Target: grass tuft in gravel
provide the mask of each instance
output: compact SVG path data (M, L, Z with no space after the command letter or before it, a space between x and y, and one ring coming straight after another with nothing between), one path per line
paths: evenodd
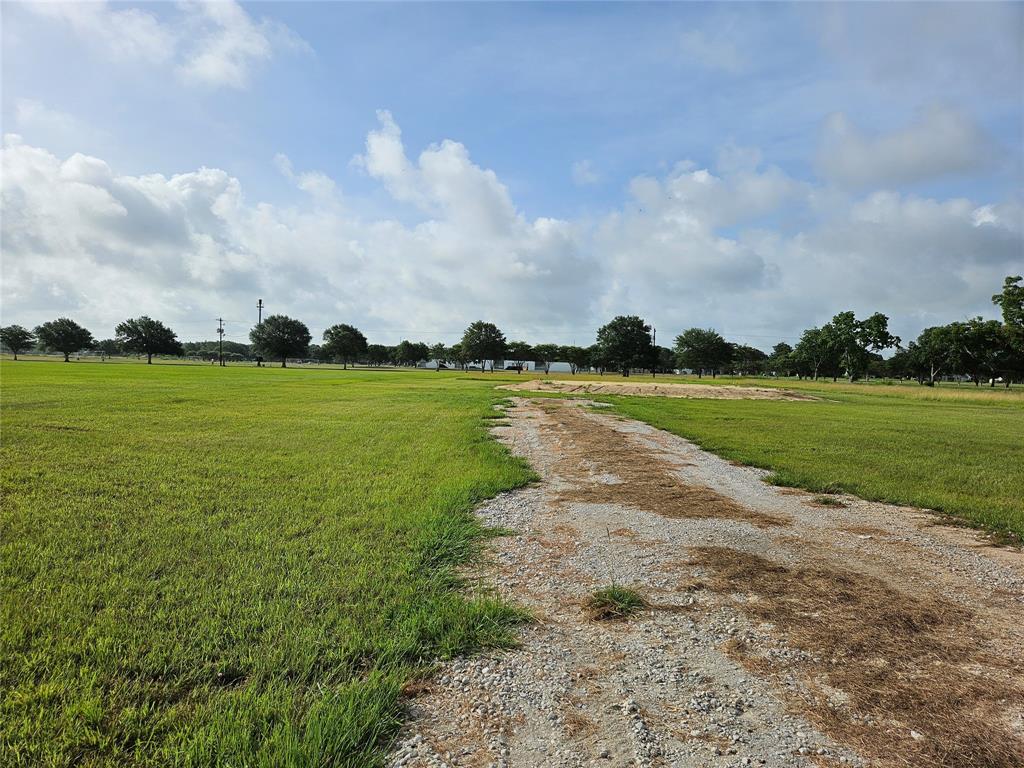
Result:
M608 587L595 591L586 601L584 607L589 618L597 621L622 620L646 607L647 603L635 590L614 584Z
M832 496L826 495L818 495L813 498L812 501L816 506L833 507L841 508L846 506L846 504L840 500Z

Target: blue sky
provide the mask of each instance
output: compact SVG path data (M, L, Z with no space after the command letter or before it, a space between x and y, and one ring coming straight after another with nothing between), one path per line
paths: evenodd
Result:
M993 310L987 301L1009 271L1024 272L1021 205L1024 120L1024 4L359 4L303 3L41 6L3 4L3 131L15 135L5 150L3 321L31 324L66 312L103 334L128 311L166 317L187 337L203 336L207 316L242 316L231 332L244 339L243 320L258 292L276 309L305 317L315 332L334 321L355 321L390 343L401 337L444 338L481 316L531 340L577 341L615 312L642 313L671 335L690 325L715 326L750 344L791 337L845 308L887 312L905 336L928 324Z

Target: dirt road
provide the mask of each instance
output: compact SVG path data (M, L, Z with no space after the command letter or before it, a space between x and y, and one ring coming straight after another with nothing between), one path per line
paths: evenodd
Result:
M591 394L651 396L691 399L743 399L766 400L811 401L821 399L805 393L779 388L669 382L665 383L649 382L615 382L528 379L522 382L501 386L497 388L523 392L553 392L578 395Z
M912 510L837 496L843 506L823 505L810 494L768 486L758 470L733 465L673 436L578 401L519 399L496 432L516 453L528 459L542 477L540 484L497 498L479 510L487 523L517 532L494 540L486 570L473 575L482 589L493 589L534 611L537 621L521 630L521 649L444 664L439 674L408 699L410 720L391 759L394 766L929 766L1019 768L1024 760L1024 555L987 547L971 532L935 526L932 516ZM612 583L636 588L649 606L625 621L594 621L582 609L587 595Z

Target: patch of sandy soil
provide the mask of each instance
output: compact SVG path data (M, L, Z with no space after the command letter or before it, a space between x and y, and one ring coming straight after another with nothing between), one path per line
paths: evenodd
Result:
M694 399L740 399L801 401L821 399L816 397L790 390L770 388L708 385L687 383L623 382L607 382L530 379L519 383L499 386L498 388L515 391L555 392L559 393L654 396Z
M680 766L890 766L1020 768L1024 760L1024 554L992 549L968 532L937 525L933 515L844 496L825 506L811 494L766 485L763 471L731 464L663 431L609 414L581 400L515 399L497 436L530 462L542 478L539 484L498 497L477 510L487 524L516 531L494 540L485 567L469 576L480 594L499 594L531 609L537 620L520 631L521 648L441 664L437 674L407 693L408 722L390 757L391 766ZM592 592L613 583L634 588L649 606L623 621L593 621L583 605Z

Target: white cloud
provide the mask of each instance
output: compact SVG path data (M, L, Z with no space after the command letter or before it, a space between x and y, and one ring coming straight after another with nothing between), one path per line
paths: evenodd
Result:
M997 157L997 150L991 139L964 114L949 108L934 106L921 112L911 124L904 128L887 134L871 136L860 131L844 113L835 113L826 118L817 164L826 177L841 184L858 187L913 183L950 174L960 174L985 169Z
M495 173L474 163L465 145L449 140L427 148L411 161L392 116L381 112L379 128L371 132L358 162L412 217L363 219L342 203L332 179L317 171L297 172L284 154L273 160L285 178L307 193L288 206L248 201L239 180L214 167L173 175L123 176L99 158L76 154L63 158L10 136L2 154L3 321L28 325L68 313L104 335L123 317L143 312L166 319L186 337L209 337L210 317L247 318L255 296L263 296L274 310L301 316L316 332L337 321L355 322L377 341L452 339L472 319L491 318L511 334L528 340L591 343L594 329L616 312L641 313L657 324L661 340L690 325L717 326L738 340L767 345L847 308L889 313L901 335L915 335L923 326L990 309L989 297L1024 253L1023 208L1015 203L938 200L878 191L855 197L790 178L751 151L725 151L716 173L683 162L663 177L637 177L623 206L590 223L523 215ZM795 210L801 210L799 226L778 223ZM232 327L235 338L245 339L245 323Z
M172 64L185 82L212 87L246 88L257 65L268 61L278 50L309 50L309 45L284 25L265 18L256 21L234 0L213 0L206 2L184 2L177 5L178 15L166 20L144 10L136 8L116 10L106 2L50 3L32 3L26 6L39 15L66 23L92 47L116 61L135 61L155 65Z
M321 204L333 204L337 202L337 186L334 180L322 172L316 171L311 171L295 174L290 158L280 152L274 158L274 164L284 177L291 181L300 189L310 194L314 200Z
M25 6L36 13L66 23L89 44L115 60L140 60L155 63L164 62L172 57L176 43L174 31L149 12L137 8L114 10L107 2L37 2Z
M584 159L573 163L572 168L572 178L575 185L580 186L595 184L600 180L600 176L589 159Z

